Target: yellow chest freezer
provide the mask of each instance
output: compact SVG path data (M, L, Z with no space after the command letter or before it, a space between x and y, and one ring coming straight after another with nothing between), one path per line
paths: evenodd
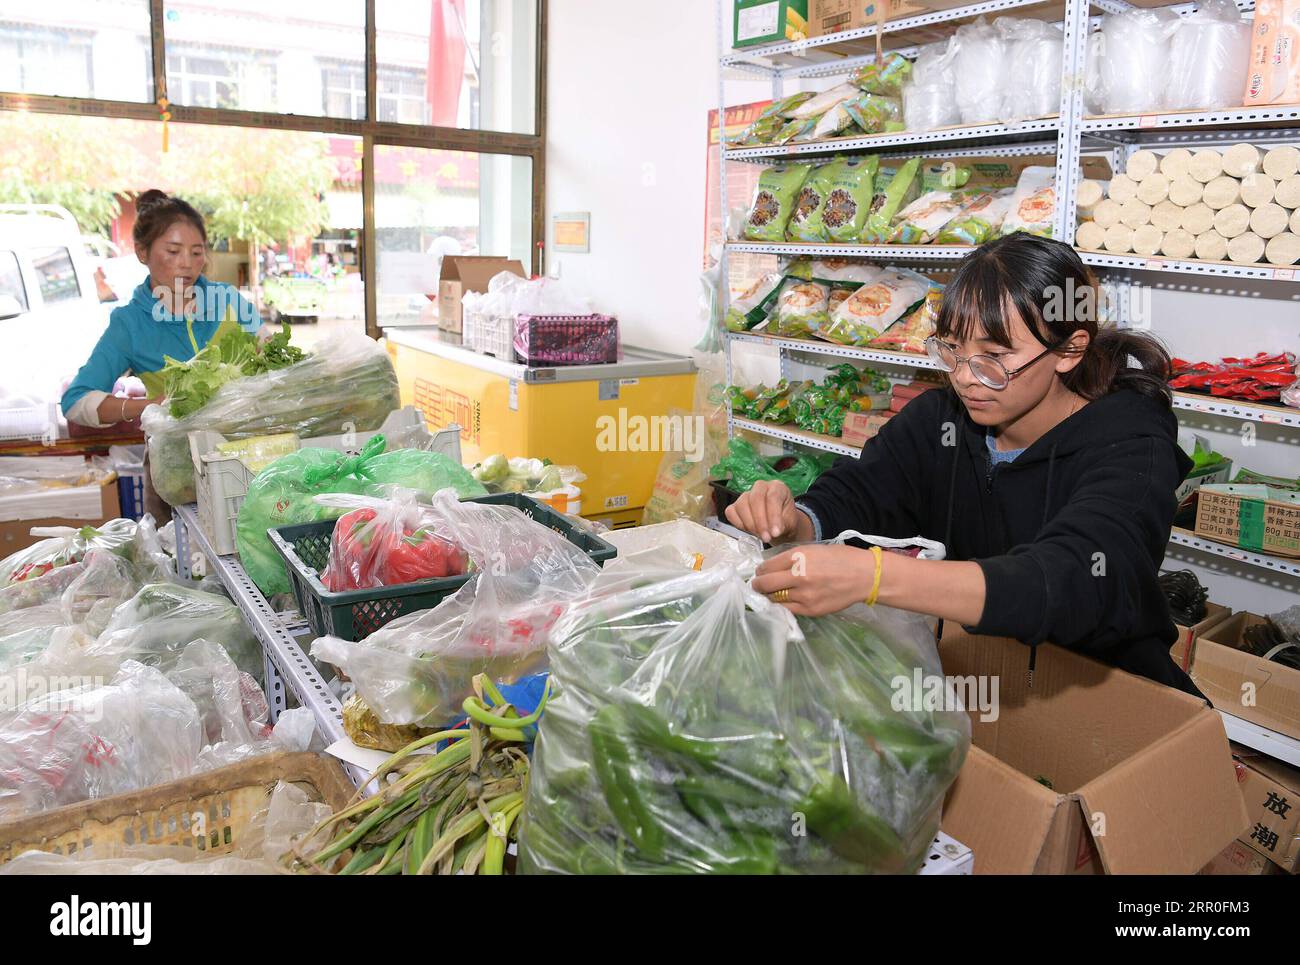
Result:
M624 345L624 360L609 364L534 368L502 361L444 341L433 328L386 329L387 346L399 379L402 404L419 407L432 431L455 423L461 426L462 457L469 466L492 454L550 459L553 463L577 465L588 477L581 483L583 516L606 517L616 525L639 516L651 493L667 435L656 431L673 408L688 412L693 408L695 367L689 358Z

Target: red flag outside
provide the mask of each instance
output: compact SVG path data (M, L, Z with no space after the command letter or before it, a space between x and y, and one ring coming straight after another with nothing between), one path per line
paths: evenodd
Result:
M426 98L430 108L430 123L435 126L457 127L460 96L463 83L467 41L461 26L465 19L464 0L433 0L431 7L431 18L426 88Z

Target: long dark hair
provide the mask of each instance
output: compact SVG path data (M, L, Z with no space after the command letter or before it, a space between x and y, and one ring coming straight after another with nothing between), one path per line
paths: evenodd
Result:
M149 189L136 198L136 219L132 233L134 244L148 251L156 240L178 221L188 221L199 233L206 246L207 242L206 228L202 216L192 205L180 198L170 196L158 189Z
M1060 377L1066 388L1089 400L1123 389L1130 389L1172 405L1168 383L1172 360L1163 345L1148 333L1097 325L1100 299L1096 280L1072 247L1059 241L1017 232L982 245L960 263L953 281L945 289L935 328L938 337L986 338L1009 348L1011 344L1006 318L1014 310L1045 349L1060 346L1075 332L1083 329L1090 337L1079 364Z

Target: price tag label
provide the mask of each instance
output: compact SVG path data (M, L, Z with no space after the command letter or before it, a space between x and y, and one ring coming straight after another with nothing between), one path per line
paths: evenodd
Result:
M762 339L762 344L769 346L774 344L774 339L765 335Z
M1139 120L1139 128L1154 128L1157 124L1157 115L1142 115Z
M1295 270L1288 268L1279 268L1274 270L1273 277L1276 280L1284 280L1291 281L1295 279Z
M1282 424L1283 421L1281 416L1270 413L1261 413L1259 421L1270 424Z
M1161 259L1148 259L1145 264L1145 267L1150 270L1158 270L1163 268L1165 264L1165 261Z

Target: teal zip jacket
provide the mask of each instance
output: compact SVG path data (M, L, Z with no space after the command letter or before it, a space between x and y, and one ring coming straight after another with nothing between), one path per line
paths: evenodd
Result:
M130 301L112 312L106 329L89 357L63 395L61 405L65 414L89 391L111 392L117 380L128 372L137 375L160 370L165 366L165 356L186 362L206 345L224 320L231 318L249 333L257 333L262 321L253 306L231 285L212 281L201 275L195 282L196 297L194 318L188 319L172 315L154 295L149 278L136 288Z

